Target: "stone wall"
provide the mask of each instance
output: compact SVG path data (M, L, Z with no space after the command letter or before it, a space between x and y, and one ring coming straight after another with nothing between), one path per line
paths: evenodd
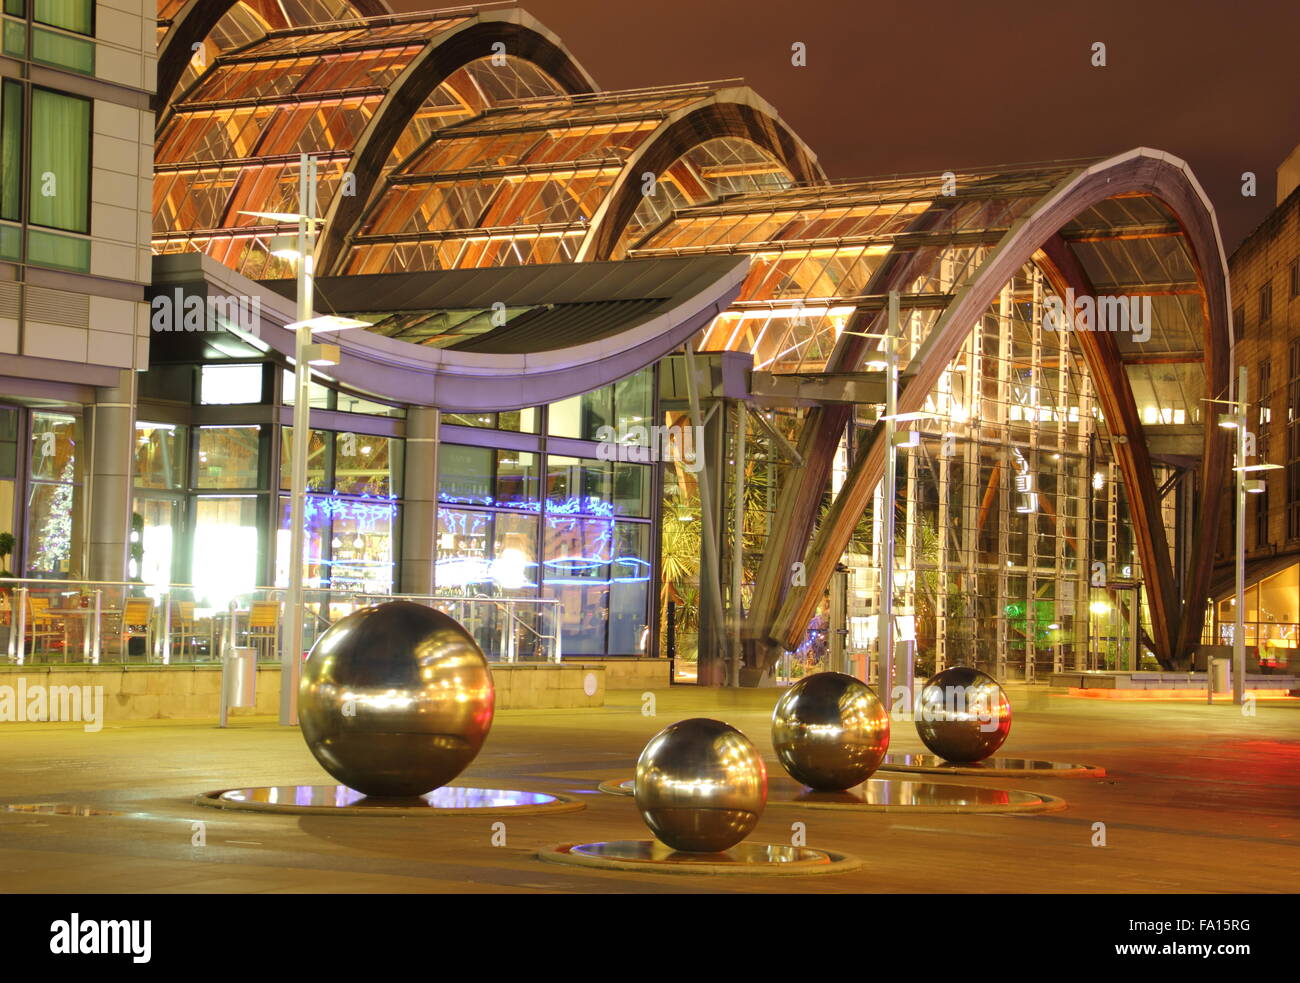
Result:
M218 666L0 666L0 691L0 707L4 707L5 693L12 704L21 677L30 693L32 687L103 687L104 723L151 719L209 719L215 722L219 718L221 674ZM497 710L573 708L604 705L606 666L568 662L564 665L492 665ZM280 666L259 665L255 708L230 710L230 715L279 715Z

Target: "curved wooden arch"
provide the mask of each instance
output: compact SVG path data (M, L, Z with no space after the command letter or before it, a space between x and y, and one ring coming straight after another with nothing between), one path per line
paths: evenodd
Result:
M746 86L722 89L696 103L671 113L626 162L593 217L574 262L608 260L642 200L641 175L646 172L660 174L695 147L710 140L727 137L747 140L776 158L798 184L824 184L828 181L814 153L783 121L773 107Z
M193 45L206 39L214 28L228 12L245 0L189 0L175 15L170 28L158 46L157 79L157 90L154 103L158 112L169 103L193 53ZM384 0L347 0L360 17L382 16L393 12ZM250 11L257 13L256 7L249 3ZM291 27L308 25L285 25Z
M1070 176L1006 234L979 271L960 291L935 325L913 364L917 367L898 399L898 413L918 411L970 331L971 327L1014 273L1051 243L1065 223L1104 199L1127 193L1150 194L1167 204L1181 225L1202 293L1206 396L1221 399L1228 391L1231 344L1227 266L1212 207L1187 165L1176 157L1142 147L1083 169ZM806 556L807 586L790 589L771 628L769 637L789 649L797 645L851 535L855 516L861 515L884 469L883 435L878 431L854 464ZM1214 425L1213 413L1206 413L1197 533L1179 614L1166 610L1164 632L1169 660L1180 664L1199 638L1213 556L1214 532L1219 522L1228 452L1226 435ZM1148 539L1139 546L1143 556L1155 551L1147 522L1135 522L1135 536ZM1125 437L1142 439L1140 426ZM1141 488L1128 487L1129 495L1142 495ZM1117 406L1123 402L1119 393L1110 393ZM1099 389L1107 380L1094 378Z
M571 94L594 92L599 87L554 34L521 9L482 12L472 21L442 34L399 75L357 141L349 168L356 177L357 195L347 197L336 195L328 208L316 256L316 268L324 275L336 274L346 254L346 246L383 186L379 179L389 154L411 119L436 88L461 67L493 54L493 43L505 43L507 55L529 61Z

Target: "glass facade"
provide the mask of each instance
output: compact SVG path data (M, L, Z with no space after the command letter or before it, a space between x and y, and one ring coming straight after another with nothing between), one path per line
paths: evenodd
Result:
M599 460L591 443L591 457L455 443L446 438L439 448L436 592L505 597L546 597L561 601L563 651L568 655L645 655L648 647L650 585L653 579L651 465ZM614 421L615 386L546 408L546 433L551 436L595 438L597 429ZM646 370L627 391L628 415L639 409L649 418L654 370ZM497 421L446 414L443 422L487 428ZM590 411L603 405L604 413Z

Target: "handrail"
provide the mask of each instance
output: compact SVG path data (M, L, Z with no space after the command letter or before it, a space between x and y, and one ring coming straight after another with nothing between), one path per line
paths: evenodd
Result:
M146 595L153 599L143 656L147 663L171 665L180 657L186 662L219 661L221 647L248 630L245 624L250 606L260 600L282 603L286 588L247 587L219 598L210 593L211 587L185 584L151 584L140 581L104 581L25 577L0 580L0 606L10 606L8 646L0 647L0 660L19 665L50 657L70 663L100 665L106 654L111 661L139 661L141 652L131 650L131 639L141 635L104 627L106 619L115 627L128 600ZM404 599L446 608L466 622L492 661L515 662L521 647L553 663L562 662L562 602L555 598L502 598L479 595L401 594L323 587L305 589L303 609L308 612L305 648L336 620L334 614L370 604ZM54 620L52 636L46 620L33 621L28 599L48 595ZM259 659L272 660L286 642L279 632L269 646L259 647ZM195 617L179 620L175 605L192 601L184 593L194 591ZM553 619L549 624L532 624L542 617ZM499 622L494 612L505 613Z

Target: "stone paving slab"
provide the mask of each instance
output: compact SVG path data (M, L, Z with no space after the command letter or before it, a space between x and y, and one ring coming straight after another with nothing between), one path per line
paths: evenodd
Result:
M192 796L211 787L328 782L295 730L278 727L272 717L244 718L226 731L200 722L148 721L109 724L97 734L60 724L0 724L0 803L64 802L120 811L123 815L76 817L0 811L0 892L335 893L339 892L842 893L939 892L1293 892L1300 854L1300 706L1261 702L1253 718L1230 706L1090 703L1009 686L1017 716L1004 752L1015 756L1089 761L1107 769L1106 779L1043 779L1033 787L1069 799L1064 812L1036 816L852 814L787 808L767 810L752 837L787 844L801 822L807 845L862 857L863 868L833 877L697 878L552 866L536 860L536 850L560 842L645 838L646 830L629 799L595 793L599 780L632 771L644 742L670 722L690 716L717 716L747 733L770 763L775 761L768 732L776 690L714 691L682 687L654 691L656 716L642 715L642 693L614 691L605 708L501 712L481 754L458 782L583 796L584 812L506 820L506 846L492 846L491 819L428 824L413 821L224 813L192 806ZM923 751L909 722L894 721L891 751ZM1006 780L967 777L962 782L995 786ZM192 845L200 821L205 845ZM1106 846L1095 846L1100 822Z

